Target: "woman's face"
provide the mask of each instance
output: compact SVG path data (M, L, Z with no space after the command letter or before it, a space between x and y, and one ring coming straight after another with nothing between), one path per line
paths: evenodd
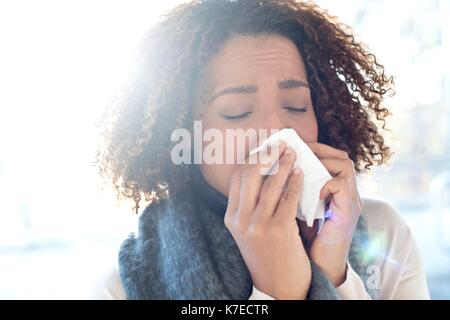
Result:
M235 155L241 156L243 151L247 156L253 144L246 138L245 148L239 149L237 144L227 140L226 129L241 129L241 135L248 129L265 129L270 131L274 129L293 128L305 142L316 142L318 135L318 127L312 104L306 71L302 58L294 43L284 37L273 35L264 36L237 36L229 40L224 46L210 61L207 66L205 76L199 91L199 105L195 119L202 122L203 131L214 128L222 132L224 163L227 155L231 152ZM228 197L229 180L236 163L207 164L203 162L200 166L203 176L211 186ZM204 148L212 142L203 142Z

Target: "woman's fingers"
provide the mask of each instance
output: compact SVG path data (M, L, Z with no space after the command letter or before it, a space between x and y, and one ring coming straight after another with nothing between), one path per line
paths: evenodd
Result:
M245 164L240 165L236 170L240 180L239 187L240 185L239 199L236 211L237 218L244 224L249 222L252 217L251 216L257 204L262 183L263 183L263 173L268 165L278 162L280 156L286 148L286 144L283 142L265 151L248 156Z
M354 163L351 159L344 159L346 160L331 158L320 159L320 160L329 172L334 176L338 177L349 178L351 183L350 185L353 202L355 200L362 209L362 202L358 193L357 188L356 174L355 170Z
M351 240L353 232L361 212L358 203L352 200L351 190L350 187L351 183L349 178L339 177L330 180L325 184L320 193L321 199L331 195L332 199L330 205L330 213L322 228L325 230L318 235L319 241L328 244L340 245L344 240L346 241Z
M351 184L350 178L346 177L337 177L330 180L325 183L320 192L320 198L323 199L332 196L334 204L338 209L346 211L348 204L352 203Z
M352 194L355 195L356 189L353 185L354 183L356 186L356 181L355 176L356 178L354 167L354 162L350 159L345 159L345 160L334 158L321 158L320 160L325 167L329 173L335 177L347 177L351 179L352 185Z
M262 221L271 217L274 213L278 204L279 200L282 195L284 186L285 186L296 158L296 154L292 148L287 148L280 157L277 170L266 178L261 187L257 206L255 210L255 219L259 219Z
M354 162L350 159L326 158L321 158L320 160L325 167L332 175L337 176L354 176L355 174L354 166Z
M303 185L303 173L300 168L295 168L291 173L288 180L287 187L285 191L281 196L275 213L274 218L279 221L290 221L294 220L297 214L298 206L301 197Z

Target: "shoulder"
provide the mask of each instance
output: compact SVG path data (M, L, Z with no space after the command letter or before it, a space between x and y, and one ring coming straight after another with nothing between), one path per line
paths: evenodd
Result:
M98 300L127 300L126 295L123 289L120 278L118 268L112 268L105 272L93 289L91 293L91 299Z
M404 257L400 256L407 254L411 249L411 247L414 243L414 239L411 231L406 221L402 216L399 210L391 203L381 198L369 197L363 197L363 208L361 213L361 217L365 222L370 241L370 251L377 254L378 258L390 258L401 261Z
M365 222L367 228L369 239L365 252L365 256L373 261L375 266L378 266L381 272L380 295L382 299L420 299L429 297L425 277L425 272L417 244L411 231L406 221L402 216L398 209L391 203L383 199L370 197L366 197L362 199L363 201L363 209L361 215Z
M363 207L361 214L361 216L366 223L370 233L381 231L392 239L395 238L407 238L412 236L408 225L398 209L391 203L381 198L369 197L362 197Z

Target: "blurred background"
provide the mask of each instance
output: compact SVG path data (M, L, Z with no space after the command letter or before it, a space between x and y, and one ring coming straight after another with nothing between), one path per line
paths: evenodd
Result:
M95 121L128 72L134 48L140 37L162 11L181 1L108 0L42 1L2 0L0 7L0 299L87 299L92 289L106 271L116 264L118 246L125 237L136 228L136 216L131 214L129 203L117 204L112 191L99 189L99 180L92 164L97 141ZM395 78L397 94L387 102L394 114L388 126L393 130L389 139L396 154L391 166L377 169L373 174L361 177L359 184L363 194L383 197L396 205L411 228L419 244L426 268L430 291L433 299L450 299L450 62L450 0L389 1L385 0L319 0L315 1L353 28L358 36L376 55L378 59Z

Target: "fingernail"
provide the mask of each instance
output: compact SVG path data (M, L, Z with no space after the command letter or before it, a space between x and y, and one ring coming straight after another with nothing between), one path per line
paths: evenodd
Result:
M297 167L293 170L293 174L300 174L301 170Z
M288 147L285 151L285 154L289 155L290 154L293 152L292 148Z

